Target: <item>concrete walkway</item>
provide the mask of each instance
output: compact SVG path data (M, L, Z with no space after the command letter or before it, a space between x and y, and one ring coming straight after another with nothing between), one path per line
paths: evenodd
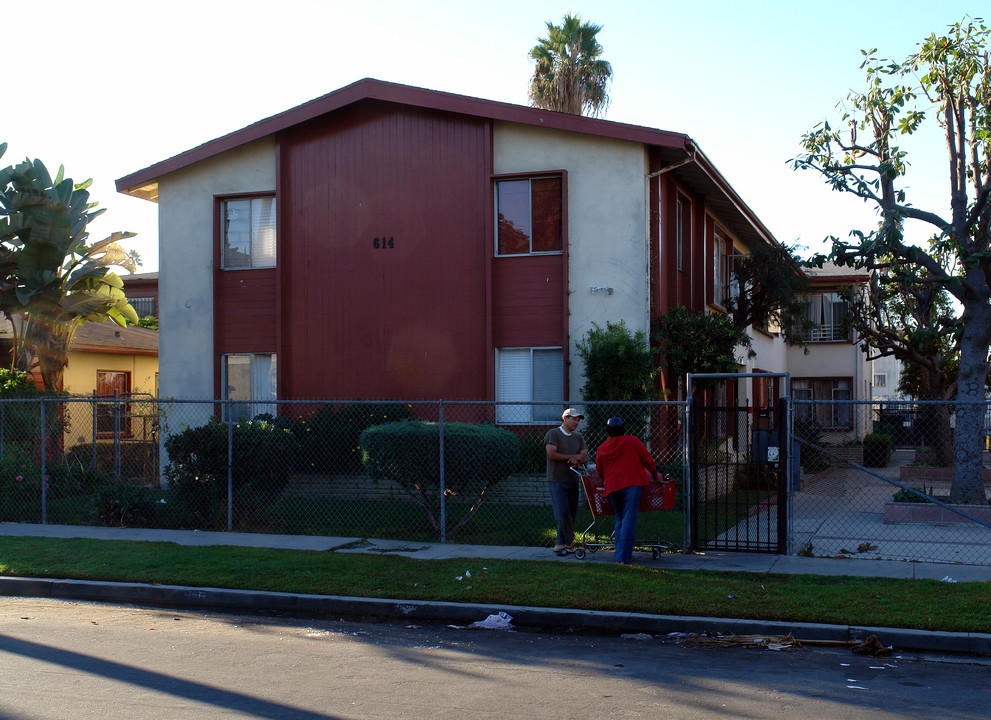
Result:
M900 468L912 460L913 451L895 451L889 466L862 470L849 466L840 466L802 480L802 489L792 494L789 523L791 540L795 549L807 546L816 557L844 556L859 559L939 563L991 566L991 528L958 516L959 522L928 523L884 523L885 505L901 487L885 480L898 481ZM949 483L925 483L939 494L949 494Z
M339 552L389 554L427 560L462 558L535 560L557 562L612 562L612 551L589 553L583 561L569 555L562 558L542 547L497 546L442 543L421 543L397 540L318 536L180 530L117 528L0 522L0 535L34 537L82 538L176 543L191 546L224 545ZM689 554L674 553L661 555L656 561L646 552L635 553L634 560L638 565L668 569L818 575L848 575L852 576L942 580L948 577L959 582L991 582L991 566L950 563L847 558L783 556L768 554L720 552Z
M408 622L437 622L470 624L501 612L509 613L520 626L603 629L619 632L662 634L677 632L694 633L792 635L798 639L843 642L875 635L885 644L901 650L991 654L991 634L930 632L911 629L754 621L731 618L710 618L585 611L569 609L327 596L154 585L139 583L115 583L0 577L0 594L156 605L234 611L274 611L390 618ZM557 557L547 548L417 543L390 540L239 533L0 523L0 535L30 537L85 538L178 543L193 546L226 545L338 552L390 554L420 559L509 559L572 563L611 561L612 552L591 553L583 560ZM985 566L879 560L863 560L714 552L699 554L665 554L654 560L649 552L634 554L637 565L667 569L925 579L949 582L991 582L991 567Z

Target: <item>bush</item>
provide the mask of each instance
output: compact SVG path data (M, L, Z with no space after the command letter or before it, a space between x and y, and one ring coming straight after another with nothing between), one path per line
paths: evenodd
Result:
M794 420L794 437L799 440L801 466L808 472L817 472L825 469L829 464L828 459L820 449L823 444L823 432L820 423L812 418L803 418Z
M516 471L522 474L531 475L544 475L546 471L546 448L544 442L545 428L540 428L537 432L528 432L519 437L520 445L519 461Z
M180 508L189 511L198 523L211 527L225 527L227 523L228 475L228 424L212 420L208 424L172 435L164 442L170 462L165 471L169 484L170 497ZM273 502L284 490L292 471L291 462L295 444L292 431L275 423L257 419L236 424L231 428L232 454L231 481L234 518L249 519L263 507Z
M915 492L905 489L901 489L894 494L893 498L893 502L900 503L915 503L930 502L934 496L934 492L931 486L927 488L925 486L912 488Z
M585 383L581 389L582 398L587 401L649 401L657 397L654 385L655 370L646 333L642 331L631 332L622 320L616 324L607 322L605 329L595 324L577 344L576 350L584 365ZM605 422L613 414L623 416L627 432L640 438L646 438L651 409L646 406L610 406L591 404L585 410L587 424L584 433L587 445L595 447L605 438Z
M320 407L311 417L299 421L293 428L298 444L297 466L303 472L360 472L363 465L360 438L363 431L370 426L409 419L411 415L410 406L402 403L363 403L355 402L341 405L328 405Z
M117 483L101 489L92 497L92 514L95 524L103 526L124 527L147 527L155 514L155 497L150 489L121 483Z
M440 426L436 423L417 421L402 421L369 427L361 433L360 441L366 470L372 478L386 478L396 483L424 508L434 529L440 531L439 507L440 501ZM506 430L487 424L444 423L444 463L445 497L458 497L470 501L471 507L449 534L454 535L477 510L490 488L502 481L519 466L520 442L516 435Z
M885 467L889 462L893 447L893 440L891 435L885 434L872 433L864 437L863 444L863 459L865 467Z
M0 402L0 441L5 449L13 445L36 449L40 448L41 399L47 399L45 410L45 423L48 433L48 453L54 453L67 426L67 421L64 405L52 400L65 395L65 392L54 395L47 394L35 385L31 375L20 371L7 368L0 368L0 401L10 400L10 402Z
M40 519L41 509L41 490L40 467L29 452L18 446L10 446L5 448L3 456L0 460L0 521L35 522Z

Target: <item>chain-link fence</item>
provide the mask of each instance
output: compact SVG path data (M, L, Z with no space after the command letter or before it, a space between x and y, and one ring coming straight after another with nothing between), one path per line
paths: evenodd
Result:
M977 564L991 564L991 507L988 503L987 483L991 480L988 447L991 405L935 402L814 402L796 400L793 404L794 434L800 448L801 472L798 489L790 496L790 551L803 555ZM969 442L975 448L973 467L954 476L954 447Z
M187 401L131 396L0 400L0 521L223 530L506 545L551 546L556 530L545 480L544 434L559 423L561 403L421 402L280 402L255 406L217 401ZM961 421L957 406L945 403L796 402L792 403L794 437L787 500L788 552L808 555L990 564L991 560L991 506L980 501L990 477L988 443L991 405L979 407L978 420ZM675 510L640 514L637 535L686 547L689 537L686 479L687 407L682 402L653 403L581 403L586 418L579 427L592 455L605 437L605 418L622 415L629 431L644 440L666 475L679 481ZM952 462L958 424L979 441L980 471L954 479ZM583 497L575 528L583 529L595 520ZM753 513L741 512L736 524L752 522ZM742 460L731 471L754 473Z
M560 423L562 403L504 404L477 402L319 402L285 401L255 405L222 401L182 401L132 396L0 401L0 521L223 530L509 545L553 545L555 528L545 477L545 433ZM628 429L643 439L669 474L681 476L683 406L679 403L613 404L584 403L586 418L579 427L592 453L605 438L605 419L616 413L625 417ZM644 532L682 546L685 533L682 512L649 513L642 521ZM591 523L591 512L582 497L576 528Z

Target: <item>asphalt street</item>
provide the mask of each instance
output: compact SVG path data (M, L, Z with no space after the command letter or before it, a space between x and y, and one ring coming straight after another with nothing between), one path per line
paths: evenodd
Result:
M27 598L5 598L0 613L0 719L17 720L70 717L76 720L282 718L293 720L524 718L528 719L647 718L839 718L857 720L884 718L986 718L991 681L987 665L897 654L887 658L869 658L845 651L806 649L789 652L760 649L695 647L666 637L636 634L629 637L504 631L412 623L382 624L199 612Z
M991 633L938 632L901 628L745 620L731 617L693 617L551 608L314 595L152 584L0 577L0 595L145 604L176 608L224 610L234 612L279 612L300 615L387 619L411 623L472 623L503 611L514 616L518 625L534 628L572 628L619 633L791 634L803 640L850 641L875 636L884 644L897 649L991 656ZM0 523L0 534L42 537L81 537L112 540L172 542L190 545L239 545L356 553L388 553L426 560L446 558L505 558L578 563L574 556L559 559L546 548L413 543L389 540L289 535ZM858 560L737 553L704 553L700 554L666 554L656 559L641 553L636 562L671 569L707 569L715 571L885 577L987 583L991 578L991 566ZM609 553L602 553L588 562L608 561Z

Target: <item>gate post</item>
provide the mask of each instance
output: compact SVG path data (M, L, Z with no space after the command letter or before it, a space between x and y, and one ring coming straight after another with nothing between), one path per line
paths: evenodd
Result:
M779 460L777 511L777 520L776 545L778 554L787 554L787 511L788 493L790 485L790 459L789 454L790 444L788 406L789 398L781 397L778 401L777 429Z
M685 479L686 485L685 491L689 499L686 515L689 527L689 550L694 552L698 547L699 536L698 531L698 515L697 510L700 506L698 475L697 439L698 433L698 427L697 398L690 397L687 404L687 474Z

